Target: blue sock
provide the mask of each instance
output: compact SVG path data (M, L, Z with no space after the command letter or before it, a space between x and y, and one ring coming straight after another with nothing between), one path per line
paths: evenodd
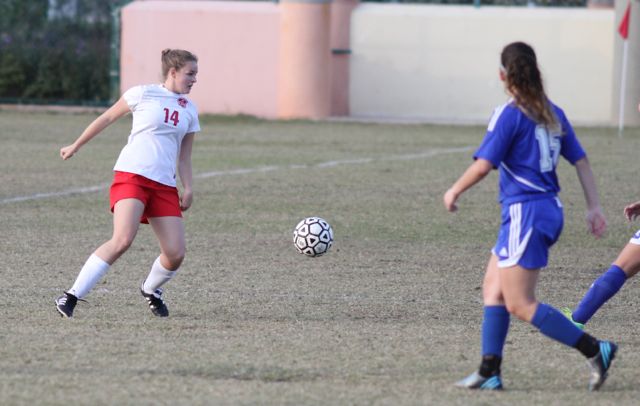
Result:
M623 270L615 265L613 265L593 283L577 307L573 312L572 316L573 320L579 323L586 323L607 300L617 293L625 282L627 277Z
M484 315L482 325L482 355L493 355L502 357L503 349L509 327L510 320L510 316L504 305L500 305L496 306L484 306Z
M577 327L567 318L560 312L551 306L544 303L539 303L531 323L540 330L541 333L566 345L574 347L582 335L584 334L582 330Z

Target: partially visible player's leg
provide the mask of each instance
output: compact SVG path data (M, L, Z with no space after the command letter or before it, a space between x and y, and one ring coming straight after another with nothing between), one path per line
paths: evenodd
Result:
M112 238L100 246L86 261L71 288L61 296L56 299L56 308L63 317L72 317L77 300L87 295L90 291L107 272L112 264L128 249L135 237L139 226L139 220L145 205L138 199L124 199L117 202L114 207L113 228Z
M632 277L640 271L640 240L636 236L625 246L609 269L597 279L593 283L571 315L572 319L577 323L586 324L597 311L603 305L620 290L628 278Z
M114 206L113 222L114 228L112 238L99 247L94 254L101 258L109 264L113 264L120 256L126 252L133 242L138 231L141 217L145 207L141 200L134 198L127 198L118 201Z
M495 390L502 389L502 384L500 372L503 350L509 326L510 318L503 301L501 290L497 265L497 257L493 254L488 263L483 283L483 295L484 307L482 327L482 360L478 371L456 383L456 386L474 389L488 389Z
M150 308L153 313L158 316L164 317L168 316L168 310L162 298L162 292L161 287L175 276L185 256L186 248L184 225L183 219L180 217L166 216L168 217L150 217L149 221L159 241L161 252L160 256L156 258L147 277L141 287L141 293L146 298Z
M577 327L559 311L550 305L539 302L535 299L534 292L539 271L526 269L519 266L501 269L501 281L506 304L510 312L519 318L530 323L539 329L541 333L555 340L580 351L588 360L591 371L589 390L598 390L607 377L607 372L617 351L617 345L607 341L600 341L586 333Z
M179 217L159 217L148 219L158 239L161 251L160 255L155 261L150 274L145 283L145 290L151 292L161 286L173 277L178 270L185 256L186 251L185 232L183 219Z
M482 361L479 372L481 376L489 377L495 375L500 375L500 367L502 359L504 347L510 323L510 317L505 305L499 275L499 270L497 264L498 258L492 254L488 263L483 282L483 298L484 304L482 328Z
M515 203L503 209L503 219L507 217L508 221L504 221L494 252L498 253L499 260L500 280L505 303L509 313L524 321L531 323L544 334L572 347L583 333L560 312L552 307L536 300L535 291L539 275L539 269L546 266L548 262L549 247L559 238L563 225L563 215L561 205L557 199L542 199L527 202Z
M536 327L545 335L569 346L575 346L583 332L575 326L560 312L548 304L538 302L535 297L535 288L539 274L539 270L532 270L516 265L506 268L501 268L500 273L505 301L509 313L524 321L532 324Z
M545 335L573 348L584 333L552 306L537 301L535 297L535 288L540 270L532 270L516 265L511 267L500 269L504 296L508 311L518 318L535 326ZM594 347L593 355L598 350Z

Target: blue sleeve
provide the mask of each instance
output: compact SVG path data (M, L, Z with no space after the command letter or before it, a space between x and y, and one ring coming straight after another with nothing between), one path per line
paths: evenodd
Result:
M561 122L563 134L561 138L561 155L572 164L585 157L586 153L576 136L573 128L564 114L560 114L559 118Z
M481 144L474 154L474 159L482 158L491 162L494 168L497 168L504 159L510 149L515 132L517 117L514 113L514 109L506 105L500 107L495 110L488 127L487 132Z

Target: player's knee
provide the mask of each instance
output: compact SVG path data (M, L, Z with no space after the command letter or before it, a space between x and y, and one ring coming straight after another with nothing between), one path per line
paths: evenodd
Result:
M169 261L171 265L172 270L175 270L179 268L182 263L184 259L184 255L180 256L175 256L170 258Z
M168 260L171 270L177 269L181 264L185 258L186 250L184 247L177 247L174 249L164 253L167 260Z
M132 244L135 236L125 235L119 235L115 236L111 239L112 247L116 253L120 255L127 251Z
M634 257L629 261L619 260L619 259L614 262L614 265L618 266L625 274L627 278L630 278L637 274L640 270L640 258Z
M492 304L503 303L504 300L502 295L500 291L495 289L491 289L489 290L484 290L483 293L483 302L486 304Z
M514 302L512 303L506 303L506 307L508 312L515 317L521 320L525 321L529 321L530 317L529 316L529 307L526 303L522 302Z

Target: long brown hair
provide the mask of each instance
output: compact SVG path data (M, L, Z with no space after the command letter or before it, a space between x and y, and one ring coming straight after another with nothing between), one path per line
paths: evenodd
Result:
M197 56L186 50L176 49L170 49L168 48L163 50L161 55L162 69L162 77L166 79L169 71L172 67L178 70L184 66L188 62L198 62Z
M544 91L542 78L538 67L536 55L532 47L523 42L514 42L504 47L501 56L501 67L506 78L506 87L514 98L516 105L520 108L536 122L545 125L549 130L560 133L561 129L558 120Z

